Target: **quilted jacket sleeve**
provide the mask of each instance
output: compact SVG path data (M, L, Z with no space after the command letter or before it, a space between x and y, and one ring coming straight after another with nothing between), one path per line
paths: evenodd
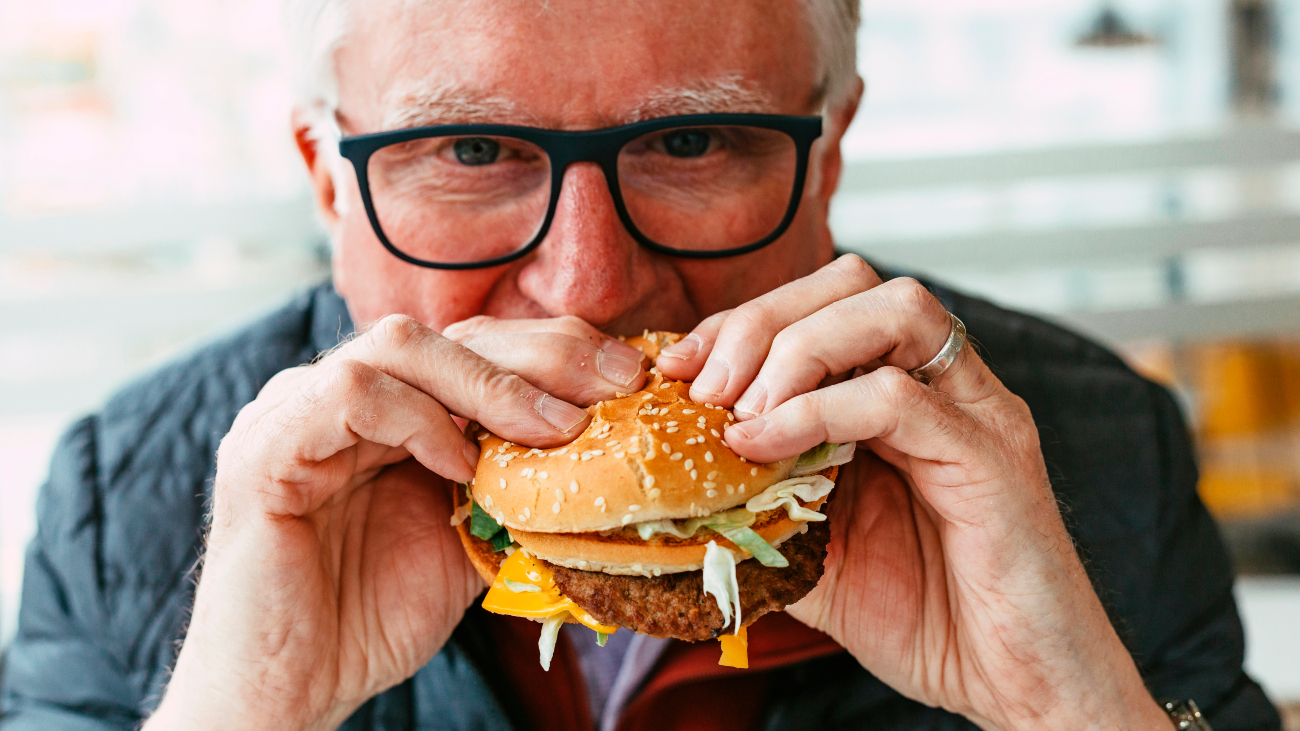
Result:
M164 663L147 651L151 647L156 652L168 643L150 643L150 635L171 637L178 629L167 625L179 616L156 605L142 617L136 612L141 593L121 590L125 582L140 581L105 561L104 482L98 458L100 434L98 417L88 417L73 425L56 449L49 480L42 489L38 504L38 532L27 552L18 634L6 657L0 708L0 728L5 731L131 729L140 722L142 706Z

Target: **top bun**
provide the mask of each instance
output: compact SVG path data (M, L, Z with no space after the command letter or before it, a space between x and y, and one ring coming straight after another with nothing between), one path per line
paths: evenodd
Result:
M787 478L798 457L771 464L750 463L727 447L720 436L734 418L729 409L694 403L688 398L689 384L654 374L643 391L590 406L592 422L576 440L566 446L548 450L528 449L505 441L479 427L476 435L482 450L472 491L475 500L501 525L524 532L571 533L611 530L636 522L703 516L740 505L770 486ZM658 350L681 337L651 332L628 343L658 355Z

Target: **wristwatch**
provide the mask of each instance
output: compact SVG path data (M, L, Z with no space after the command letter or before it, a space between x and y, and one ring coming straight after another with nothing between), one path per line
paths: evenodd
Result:
M1191 729L1201 731L1212 731L1211 727L1203 717L1196 704L1190 700L1183 701L1171 700L1160 701L1162 707L1166 712L1176 728L1182 731Z

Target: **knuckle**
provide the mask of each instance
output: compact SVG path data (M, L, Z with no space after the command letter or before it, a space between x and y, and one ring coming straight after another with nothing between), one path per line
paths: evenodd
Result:
M851 281L863 289L869 288L876 283L878 277L872 268L866 261L856 254L846 254L833 261L832 266Z
M490 330L496 318L485 315L478 315L444 327L443 336L459 342L479 334L484 331Z
M903 313L911 317L934 318L939 315L946 316L946 312L941 303L924 285L914 278L906 277L894 280L896 287L897 301Z
M327 379L328 384L347 393L368 393L374 388L379 378L379 372L373 367L358 360L352 359L344 359L335 364Z
M598 341L600 334L596 328L577 316L569 315L564 315L554 319L557 332L590 341Z
M916 403L924 397L920 384L905 371L900 368L892 366L883 366L876 371L878 382L883 393L900 409L906 408Z
M425 328L420 322L410 316L401 314L387 315L377 322L371 330L371 337L377 346L387 349L400 349L405 346Z

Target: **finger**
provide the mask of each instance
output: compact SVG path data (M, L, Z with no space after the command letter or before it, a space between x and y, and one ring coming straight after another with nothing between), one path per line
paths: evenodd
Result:
M845 255L814 273L737 307L725 320L708 357L708 362L692 384L690 395L693 400L724 406L732 406L758 373L774 339L781 330L828 305L876 286L881 280L862 259L853 255Z
M502 437L517 443L541 447L567 443L578 435L590 419L585 411L545 392L516 375L406 316L396 315L384 318L366 333L335 351L323 361L355 359L369 364L435 398L454 414L476 421Z
M744 420L769 411L795 396L815 389L826 377L844 373L871 362L912 370L928 363L944 346L952 330L952 320L942 303L914 278L899 278L829 305L784 329L775 337L765 362L736 405L736 418ZM949 392L960 401L963 395Z
M550 333L582 339L606 352L613 353L629 359L639 360L643 357L637 349L607 335L580 318L572 316L538 319L501 319L488 316L478 316L444 327L443 336L461 343L474 336L508 333Z
M239 461L233 468L261 471L249 480L235 480L228 484L258 485L258 492L271 499L270 512L302 516L320 506L349 477L401 459L407 452L428 469L451 480L466 481L474 476L479 451L476 443L466 438L443 406L430 395L366 363L350 359L336 359L316 370L313 380L280 405L255 416L250 423L238 421L232 432L233 442L252 443L259 457ZM336 474L345 479L320 479L321 474Z
M660 352L655 365L664 376L671 379L685 381L693 381L704 367L712 350L718 333L732 310L726 310L707 317L681 340Z
M796 455L826 441L837 443L877 439L912 457L942 463L962 461L969 450L963 440L976 430L970 418L947 397L918 382L896 367L886 366L864 376L827 388L799 395L766 414L728 427L725 437L732 450L753 461L770 462Z
M638 391L645 384L646 374L640 353L629 346L623 346L634 353L635 359L610 351L585 339L559 334L542 332L497 333L490 332L465 336L461 344L486 359L514 373L547 392L570 403L585 406Z

